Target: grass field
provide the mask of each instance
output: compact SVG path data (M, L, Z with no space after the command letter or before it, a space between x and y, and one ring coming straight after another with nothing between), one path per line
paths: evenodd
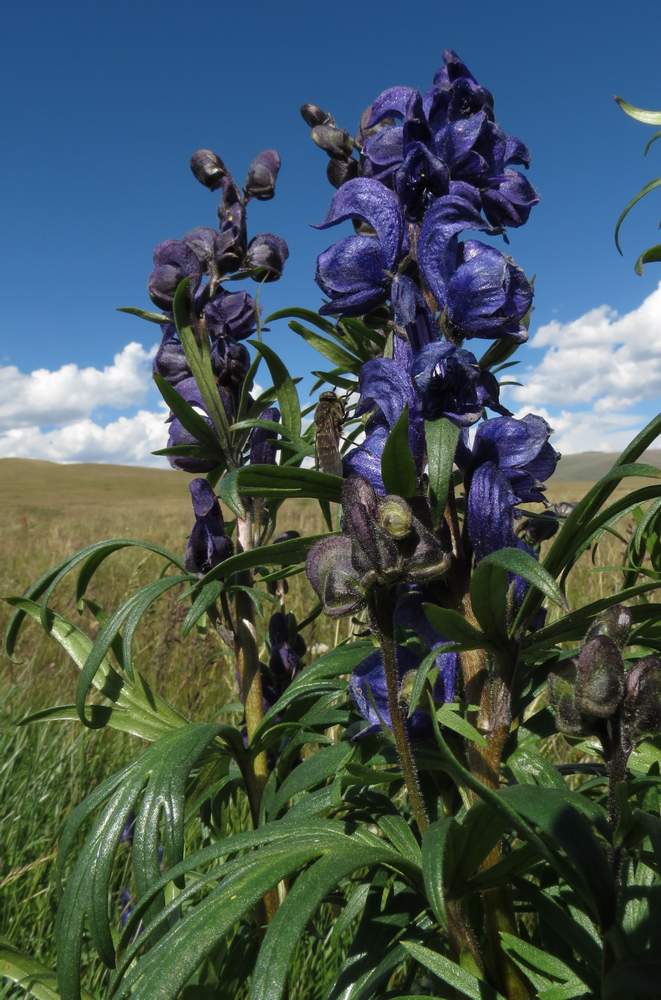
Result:
M49 965L54 965L52 938L57 896L53 864L59 830L66 814L105 776L117 770L133 751L131 738L112 731L85 732L75 723L57 723L20 728L15 724L31 710L73 701L75 675L68 659L35 625L25 628L14 663L2 658L2 705L0 715L0 935ZM19 594L46 569L91 541L112 537L141 538L162 544L181 554L191 523L186 476L164 471L98 466L59 466L44 462L0 460L0 503L4 516L0 572L0 594ZM219 707L234 696L234 670L215 638L192 633L183 645L178 629L187 609L170 592L147 617L137 636L138 665L155 688L188 716L199 719L213 719ZM160 563L157 557L134 550L111 556L95 579L88 595L112 610L126 594L154 576ZM585 557L574 574L569 594L572 605L606 595L617 586L618 576L597 571ZM317 506L302 500L283 509L278 527L310 533L323 527ZM564 481L562 475L549 492L552 500L581 498L590 481ZM333 641L334 625L320 618L306 635L308 643ZM291 609L305 607L304 580L296 579L291 586ZM602 565L615 563L619 544L608 538L599 554ZM54 606L75 617L71 588L63 588ZM302 984L291 1000L312 1000L322 992L307 993ZM0 627L4 629L10 609L0 603ZM324 969L308 970L319 990ZM88 615L82 624L93 633L95 625ZM323 962L323 947L311 961Z

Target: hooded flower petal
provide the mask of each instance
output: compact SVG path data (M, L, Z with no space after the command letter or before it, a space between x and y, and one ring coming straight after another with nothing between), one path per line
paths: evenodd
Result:
M522 322L532 303L532 289L521 269L497 250L478 241L468 241L458 247L459 262L446 287L446 303L448 319L461 336L492 338L509 335L520 341L527 339L527 332Z
M231 337L236 340L243 340L249 336L255 331L257 318L256 305L254 300L246 291L228 292L222 287L204 307L204 317L208 332L213 337Z
M482 200L485 214L491 223L497 227L519 227L527 221L532 207L539 202L539 198L532 186L523 175L516 171L506 170L503 174L490 178L488 185L482 190Z
M192 376L184 350L173 323L163 324L163 338L154 359L153 366L154 373L159 375L171 384L175 385L183 380Z
M322 290L332 300L319 310L323 314L361 315L385 300L387 293L387 280L385 262L381 248L377 240L370 236L350 236L330 247L319 255L317 263L316 281Z
M232 554L233 547L230 539L226 537L223 518L218 501L207 479L195 479L189 484L196 521L187 543L184 561L187 571L203 575Z
M403 241L404 229L403 219L397 198L394 193L377 180L366 178L355 178L342 185L333 198L328 216L324 222L315 228L324 229L349 219L356 218L365 222L375 231L382 254L385 268L392 269L399 256Z
M279 153L273 149L267 149L258 154L250 165L244 189L247 196L262 200L268 200L274 197L276 181L281 165Z
M419 91L407 86L393 86L383 91L372 103L366 127L371 128L387 117L404 117L411 102L420 97Z
M491 372L482 370L474 355L445 341L438 341L424 347L414 359L411 371L412 380L421 399L423 417L432 420L444 416L463 427L473 424L482 416L485 405L505 413L498 401L499 389L497 381Z
M277 437L272 430L256 427L251 431L250 440L250 464L275 464L277 449L273 439ZM280 422L280 410L275 407L268 407L263 410L258 417L262 420L276 422Z
M201 278L202 270L198 257L188 244L183 240L168 240L158 245L154 251L154 269L149 278L148 288L152 301L163 309L170 310L174 299L174 295L179 284L185 278L191 278L191 290L193 294Z
M352 563L352 543L350 537L343 535L334 535L320 540L310 549L306 561L306 574L329 617L339 617L357 610L365 605L365 597L360 587L357 573Z

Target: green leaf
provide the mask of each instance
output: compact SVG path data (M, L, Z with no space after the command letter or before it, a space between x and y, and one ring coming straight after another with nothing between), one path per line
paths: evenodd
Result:
M661 111L646 110L630 104L620 97L616 96L614 99L624 113L636 120L644 124L655 125L661 125Z
M83 824L99 805L101 810L68 877L57 917L56 938L58 957L58 981L63 1000L78 1000L80 993L80 964L83 933L87 923L92 944L103 961L110 966L115 965L115 949L108 916L108 897L114 854L128 817L135 811L133 858L136 881L141 891L160 875L159 843L162 838L166 860L171 866L180 859L183 849L183 809L185 782L191 767L221 727L206 724L188 726L164 737L145 751L136 761L104 783L69 816L62 833L60 864L64 861ZM141 806L136 808L144 787L145 791Z
M180 282L175 293L173 304L173 312L176 328L190 368L199 390L207 412L215 430L220 451L228 465L233 463L232 445L227 414L219 393L210 357L209 341L207 336L197 337L192 325L190 294L190 279L186 278Z
M598 481L588 492L565 521L549 549L542 564L551 577L556 578L567 561L572 559L577 536L585 530L591 519L612 493L621 479L631 475L637 475L637 466L631 464L648 448L661 432L661 414L651 420L623 451L607 475ZM524 622L534 615L541 605L541 599L539 590L531 589L526 595L514 621L513 632L516 633Z
M513 547L499 550L491 553L482 559L474 572L471 582L471 603L476 616L485 633L495 639L506 635L506 610L507 574L511 573L521 577L559 606L568 610L566 599L553 578L533 556L522 550Z
M378 821L378 825L386 837L400 853L418 867L422 866L421 848L407 821L399 814L382 816Z
M620 232L622 224L629 213L636 204L650 192L661 185L661 177L657 177L646 184L639 191L627 204L620 214L616 223L614 236L616 246L620 254L622 254L622 250L620 242Z
M292 771L283 782L274 798L270 811L270 818L276 818L287 802L300 792L313 788L325 782L329 777L334 777L353 756L354 748L348 743L339 743L320 750L307 758Z
M57 982L56 974L36 960L22 953L16 949L8 942L0 939L0 979L5 979L16 984L21 990L26 991L20 995L32 997L36 1000L59 1000L61 994L56 990ZM94 1000L93 996L86 991L81 991L81 1000ZM12 990L8 995L14 995Z
M217 580L213 580L200 588L182 624L182 637L186 637L199 620L217 600L224 589L222 583Z
M417 962L429 969L445 984L471 1000L504 1000L501 995L487 983L474 977L459 965L442 955L414 942L403 940L402 945Z
M117 311L132 315L147 321L161 325L166 324L171 322L170 318L164 314L145 310L135 307L118 307Z
M288 566L304 559L308 551L318 540L329 537L325 534L291 539L281 542L242 552L228 558L213 568L204 576L200 578L200 585L204 586L212 580L222 579L239 572L257 567L271 565L279 565Z
M460 429L446 417L431 421L425 421L425 435L428 461L429 493L434 519L434 525L438 526L442 521L452 477L452 472L455 453L460 434Z
M661 244L657 244L647 249L639 255L634 266L634 270L638 275L642 275L644 265L651 263L657 263L661 262Z
M415 495L417 484L417 474L415 461L411 452L409 442L409 429L408 406L405 406L399 418L391 430L385 443L381 459L381 473L386 492L407 498Z
M218 492L221 500L240 517L244 515L241 494L279 499L294 498L309 498L339 503L341 499L342 481L340 477L315 470L288 466L262 465L251 465L233 471L224 476L219 485Z
M480 746L486 746L487 742L484 736L472 725L468 722L460 712L454 710L451 705L446 703L440 707L436 713L436 720L443 726L453 731L472 742Z
M172 385L158 374L154 373L154 380L164 400L186 430L202 445L222 461L223 455L218 440L213 430L202 416L182 397Z
M292 440L300 438L301 434L301 411L296 386L286 367L277 354L269 347L262 342L257 340L248 341L264 359L271 375L281 413L282 424Z
M460 614L453 610L426 603L423 607L424 612L431 625L448 641L459 644L463 650L482 649L493 651L495 648L485 635L473 626ZM444 651L441 646L437 651L437 656Z
M431 824L423 836L422 847L422 870L427 897L436 918L443 927L447 928L448 924L446 893L451 877L451 873L456 863L457 854L461 851L459 832L459 825L454 818L445 817Z
M316 326L323 332L332 336L336 336L336 329L333 323L321 316L316 312L304 308L296 307L290 307L272 313L265 319L264 323L267 324L280 319L302 319Z
M309 870L300 875L269 925L257 959L252 979L250 996L252 1000L280 1000L285 994L285 986L292 957L301 940L301 936L308 922L328 894L344 879L357 870L381 863L397 863L397 853L384 846L379 849L357 844L341 850L337 850L315 862Z
M310 346L344 371L357 373L361 367L362 361L343 347L317 334L293 320L289 325L291 329L305 340Z

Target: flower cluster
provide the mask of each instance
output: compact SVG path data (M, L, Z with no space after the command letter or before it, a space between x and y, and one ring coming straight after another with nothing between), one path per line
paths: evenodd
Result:
M272 282L281 276L289 252L285 241L273 233L261 233L248 240L245 210L250 199L267 200L274 196L281 159L275 150L264 150L253 161L242 189L238 186L220 158L210 150L198 150L191 158L191 168L198 181L211 190L219 190L218 228L195 228L178 240L168 240L155 247L153 268L148 285L150 297L165 313L162 341L154 361L154 372L173 385L186 402L204 414L206 410L197 384L190 369L173 321L173 303L177 287L188 278L196 335L209 337L211 361L219 392L230 423L233 419L239 392L250 363L249 352L242 342L255 331L258 320L256 302L245 290L229 291L222 284L227 278L249 277L258 282ZM169 460L174 467L192 473L208 472L213 466L206 459L186 454L172 454ZM169 448L194 445L197 439L172 415L168 444Z

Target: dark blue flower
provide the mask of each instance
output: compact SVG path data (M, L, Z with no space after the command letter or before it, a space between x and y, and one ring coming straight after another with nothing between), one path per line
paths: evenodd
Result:
M374 231L375 236L357 235L348 237L324 251L318 258L316 280L322 290L332 300L319 310L325 314L359 315L386 300L393 270L403 251L404 223L397 197L377 179L357 178L344 183L334 196L328 217L319 228L327 228L349 219L358 219L368 224Z
M277 280L281 277L289 252L287 244L284 239L274 234L268 233L262 233L254 237L250 242L247 249L245 261L246 267L251 270L253 279L259 282L271 282Z
M285 687L296 675L301 667L301 656L305 654L306 646L305 642L296 629L296 621L294 615L276 611L270 618L268 627L270 652L269 667L271 672Z
M176 389L177 393L191 406L199 412L210 428L214 425L208 415L197 382L192 376L178 382ZM190 473L202 473L211 471L218 463L212 460L195 456L181 455L171 455L167 458L173 468ZM199 443L192 433L186 429L177 417L171 415L169 419L170 424L168 442L168 447L199 445ZM225 388L220 386L218 390L229 420L233 421L233 405L231 397Z
M250 440L250 464L274 464L277 452L275 441L277 437L273 430L257 427L251 431ZM280 422L280 410L275 407L267 407L259 415L260 420L275 422Z
M163 337L153 362L153 371L171 384L176 385L183 380L192 376L184 350L173 323L163 324Z
M228 292L224 289L219 289L212 299L205 305L203 313L207 329L212 338L217 337L230 337L236 340L242 340L248 337L255 331L257 315L255 301L246 291Z
M246 347L230 337L216 337L213 342L211 352L211 361L213 369L219 384L234 391L238 390L244 380L250 366L250 356Z
M493 98L490 92L479 84L466 65L453 50L448 49L443 52L444 66L435 74L432 89L425 97L425 106L431 123L436 127L448 121L453 121L483 111L488 117L493 117Z
M401 338L395 338L393 358L375 358L363 364L359 378L360 398L355 414L371 413L367 424L365 441L349 452L344 461L345 474L358 475L367 480L378 493L385 493L381 472L381 457L388 434L400 417L404 407L408 405L409 431L409 445L415 461L421 471L424 452L424 423L419 398L411 377L412 353L410 345Z
M246 196L255 198L259 200L270 200L275 195L275 186L281 163L279 153L273 149L267 149L258 154L251 163L244 187Z
M413 383L420 397L423 417L430 420L446 416L459 426L466 427L476 422L483 415L484 407L488 406L502 413L508 413L498 402L499 388L497 380L491 372L481 369L474 355L445 341L437 341L426 346L414 357L411 372Z
M532 207L540 201L534 189L523 175L516 171L505 170L502 174L490 177L487 185L482 191L482 200L485 216L495 227L519 227L527 221Z
M159 244L153 252L154 268L149 278L148 287L150 297L155 304L164 309L171 310L177 286L185 278L191 278L191 291L195 291L202 276L202 267L196 254L184 240L168 240Z
M391 291L391 302L396 323L405 330L414 355L418 353L422 348L438 339L438 328L433 316L417 284L409 276L398 274L393 281Z
M430 651L439 649L439 654L434 661L439 670L439 675L434 687L434 696L437 703L454 701L456 695L458 679L460 675L460 660L457 652L441 652L442 649L449 641L434 629L424 612L423 605L428 598L423 588L416 585L404 585L399 590L395 612L395 621L398 628L405 628L413 631L425 647Z
M231 540L226 536L224 522L219 503L208 481L202 477L191 481L189 485L195 517L195 523L187 543L184 561L186 569L192 573L203 575L231 555L233 548Z
M518 502L542 502L544 498L544 482L552 475L560 456L548 442L552 430L543 418L530 414L520 420L512 417L498 417L481 424L478 428L466 471L469 484L467 511L468 531L477 561L496 549L519 545L512 527L513 507Z

